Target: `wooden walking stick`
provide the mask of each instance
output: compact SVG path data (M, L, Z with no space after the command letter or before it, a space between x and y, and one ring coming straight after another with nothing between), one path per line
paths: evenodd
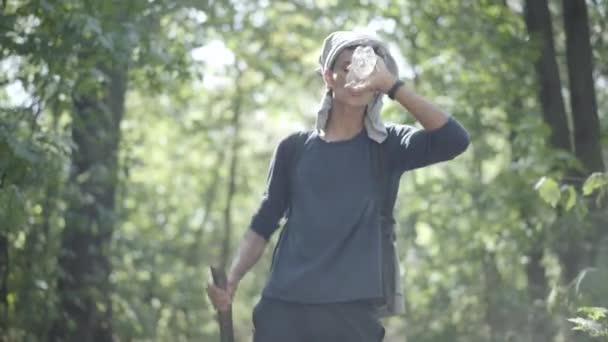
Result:
M220 342L234 342L234 334L232 316L232 306L230 306L228 310L224 312L217 311L217 318L220 328ZM210 270L214 285L222 289L227 289L227 277L224 271L215 267L211 266Z

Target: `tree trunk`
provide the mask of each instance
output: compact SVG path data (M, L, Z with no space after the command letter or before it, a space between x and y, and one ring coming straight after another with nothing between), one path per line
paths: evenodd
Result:
M525 21L529 35L540 48L540 53L535 62L535 67L539 83L539 96L541 103L544 122L550 127L551 131L550 144L555 148L566 151L571 151L570 135L564 102L561 91L561 82L557 63L553 37L553 31L550 13L547 0L525 0Z
M0 233L0 331L6 331L8 327L8 285L9 265L8 240L6 235ZM0 339L4 336L0 335Z
M529 35L537 45L540 53L534 62L539 86L538 92L543 114L543 121L551 128L550 146L561 151L572 152L570 131L562 92L562 87L555 50L551 15L547 0L526 0L524 13L526 25ZM540 237L538 242L526 253L529 259L526 268L526 272L528 280L528 294L533 305L531 312L531 340L546 340L554 337L555 329L547 313L546 302L548 287L544 266L542 265L543 249L542 242L544 238ZM526 208L521 208L520 211L524 217Z
M547 281L545 268L542 262L544 253L543 246L539 243L527 253L528 261L526 265L526 272L528 284L528 293L531 305L531 310L529 311L530 333L530 341L552 341L556 330L552 322L548 312L546 299L548 295L549 286Z
M586 176L593 172L601 172L606 169L602 157L602 150L600 142L600 129L593 75L592 53L590 39L588 14L585 0L562 0L566 39L566 50L568 70L571 109L574 126L574 151L584 168L584 175Z
M562 0L562 6L566 38L566 51L569 81L570 102L573 121L574 141L574 151L584 170L572 171L576 180L575 184L580 187L583 180L593 172L601 172L605 170L600 139L599 120L594 86L592 57L589 28L589 22L586 4L584 0ZM594 229L586 229L568 244L560 253L560 259L564 269L563 275L566 281L571 281L576 278L583 267L590 266L593 262L596 251L603 234L601 226ZM592 204L591 210L598 210Z
M525 19L529 34L532 38L536 38L541 47L541 53L535 63L538 79L540 84L539 95L542 107L544 121L552 130L550 142L553 148L571 152L570 136L564 103L561 91L561 83L556 60L550 11L546 0L526 0L525 7ZM573 279L580 266L580 237L570 236L565 244L557 244L557 252L560 256L560 262L564 268L566 281ZM577 231L573 231L570 235L576 235Z
M61 315L54 323L49 336L52 341L69 339L75 341L112 341L110 291L109 287L110 263L107 251L113 231L116 178L117 174L118 150L120 139L120 123L123 116L127 77L127 64L118 65L116 61L111 69L102 68L107 76L107 80L101 89L81 89L73 95L74 113L72 127L72 137L76 147L73 151L69 182L74 188L68 200L58 265L60 270L58 279L59 311Z

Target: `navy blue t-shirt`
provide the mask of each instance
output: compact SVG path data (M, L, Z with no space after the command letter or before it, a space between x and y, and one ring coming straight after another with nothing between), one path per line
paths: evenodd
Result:
M376 194L370 144L374 143L363 130L351 139L326 143L315 130L309 136L302 151L292 176L285 138L276 148L269 171L267 188L259 208L253 217L250 228L268 240L277 229L290 204L289 213L275 255L268 280L263 292L263 296L296 302L309 303L324 303L382 298L380 208ZM391 178L389 196L396 198L400 176L406 171L454 158L465 150L469 143L468 133L455 119L450 118L444 126L432 131L428 131L404 125L388 125L388 136L384 143L386 164Z

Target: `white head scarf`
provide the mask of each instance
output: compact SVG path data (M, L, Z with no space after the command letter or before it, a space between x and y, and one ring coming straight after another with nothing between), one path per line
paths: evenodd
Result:
M396 63L385 44L378 38L367 34L350 31L337 31L330 34L324 41L321 54L319 58L320 70L322 74L331 68L340 52L346 48L360 45L371 46L383 60L387 68L394 76L398 77L398 68ZM384 94L379 93L367 107L364 123L369 138L381 144L387 138L387 131L385 126L380 117L380 113L383 105L382 98ZM316 129L325 129L329 116L332 105L333 98L331 92L327 91L322 100L317 114L316 125Z

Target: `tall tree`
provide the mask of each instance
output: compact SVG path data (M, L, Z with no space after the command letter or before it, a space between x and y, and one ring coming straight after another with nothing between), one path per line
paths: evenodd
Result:
M539 96L543 112L543 119L551 129L551 146L559 150L573 152L583 167L583 171L564 170L567 174L576 176L568 179L578 181L591 172L604 170L601 152L599 126L593 78L593 70L586 4L584 0L562 0L562 9L566 38L566 51L569 82L571 113L573 124L572 130L567 126L566 111L561 93L561 83L557 65L550 11L546 0L527 0L525 4L525 20L530 36L540 39L541 53L536 62L537 75L540 85ZM562 277L566 283L576 278L583 267L591 262L598 239L590 236L595 234L578 226L573 227L567 226L560 232L554 248L562 267ZM527 269L528 279L535 279L541 285L541 275L533 275L542 269L529 264ZM541 261L542 255L542 248L530 254L531 260ZM561 227L565 214L558 210L559 219L555 224ZM529 284L529 291L538 296L539 287ZM538 324L544 324L541 319Z
M545 122L551 129L551 135L550 142L553 147L565 151L571 151L570 135L568 125L567 115L561 90L562 86L556 57L551 16L547 0L526 0L524 14L527 29L535 44L538 44L540 53L535 60L535 65L539 86L539 96L542 108L543 118Z
M547 0L526 0L524 14L528 33L534 39L534 43L540 45L540 53L535 61L535 65L539 86L538 90L544 121L551 129L550 145L559 150L571 152L571 145L570 130L568 126L566 110L561 90L562 86L557 63L556 52L554 44L554 36L551 15ZM560 261L565 269L565 279L573 279L579 267L580 249L578 243L574 244L569 243L565 245L558 245L557 251L560 256ZM528 279L535 279L541 275L530 274L530 272L539 271L539 267L528 267ZM539 261L543 253L538 249L530 255L533 262ZM538 289L531 287L532 294L538 295Z
M82 49L78 55L83 72L72 94L73 110L71 133L75 147L72 151L69 181L74 187L68 200L58 265L61 271L58 278L59 308L62 315L54 323L49 336L49 340L58 341L68 338L80 341L112 341L111 315L112 311L109 280L111 270L108 251L115 223L114 210L120 128L120 123L124 113L124 103L127 86L128 60L130 47L125 44L116 44L123 49L112 56L105 47L96 45ZM107 24L117 30L124 28L125 11L118 6L109 15L112 20Z
M567 152L572 152L571 138L566 109L562 93L562 85L557 62L553 28L550 9L547 0L525 0L524 17L528 33L540 53L536 56L535 65L538 83L538 93L543 115L543 121L551 129L549 145L555 149ZM531 248L527 254L530 259L526 269L528 281L528 292L533 301L542 300L543 304L547 295L544 280L545 274L538 274L543 271L542 260L544 253L542 245L538 244ZM560 256L560 263L567 268L578 269L578 257L579 245L573 246L556 246L557 252ZM532 337L537 338L542 337L542 329L550 326L548 321L544 320L542 316L533 315ZM574 266L569 268L569 264Z
M582 170L573 172L578 186L582 186L582 180L588 177L591 173L606 171L603 159L596 95L594 84L592 54L589 29L589 17L585 0L562 0L562 8L566 38L566 51L571 111L573 122L574 150L576 158L582 166ZM605 222L590 222L592 227L587 228L572 237L570 243L559 251L562 264L564 268L564 276L567 281L575 279L584 268L593 265L598 250L605 233ZM605 210L591 205L592 212Z
M585 0L562 0L563 15L566 37L566 49L571 109L574 127L574 151L584 168L584 174L604 171L605 167L602 156L602 150L600 138L600 129L593 75L592 50L590 40L588 11Z
M8 328L6 325L8 322L8 289L7 285L8 281L9 269L8 239L3 232L0 236L0 318L1 320L0 327L3 331Z
M74 336L83 341L111 341L109 285L110 265L107 254L108 245L112 235L116 168L117 164L117 149L120 141L119 126L123 113L127 69L125 65L114 64L113 70L108 70L107 88L101 95L79 94L74 97L74 110L75 114L72 129L73 141L77 147L73 152L70 179L74 184L78 184L78 194L70 199L65 218L66 224L62 240L62 249L58 262L61 269L58 285L60 293L60 308L65 316L56 322L51 335L53 340L63 337ZM75 331L69 327L75 323Z

